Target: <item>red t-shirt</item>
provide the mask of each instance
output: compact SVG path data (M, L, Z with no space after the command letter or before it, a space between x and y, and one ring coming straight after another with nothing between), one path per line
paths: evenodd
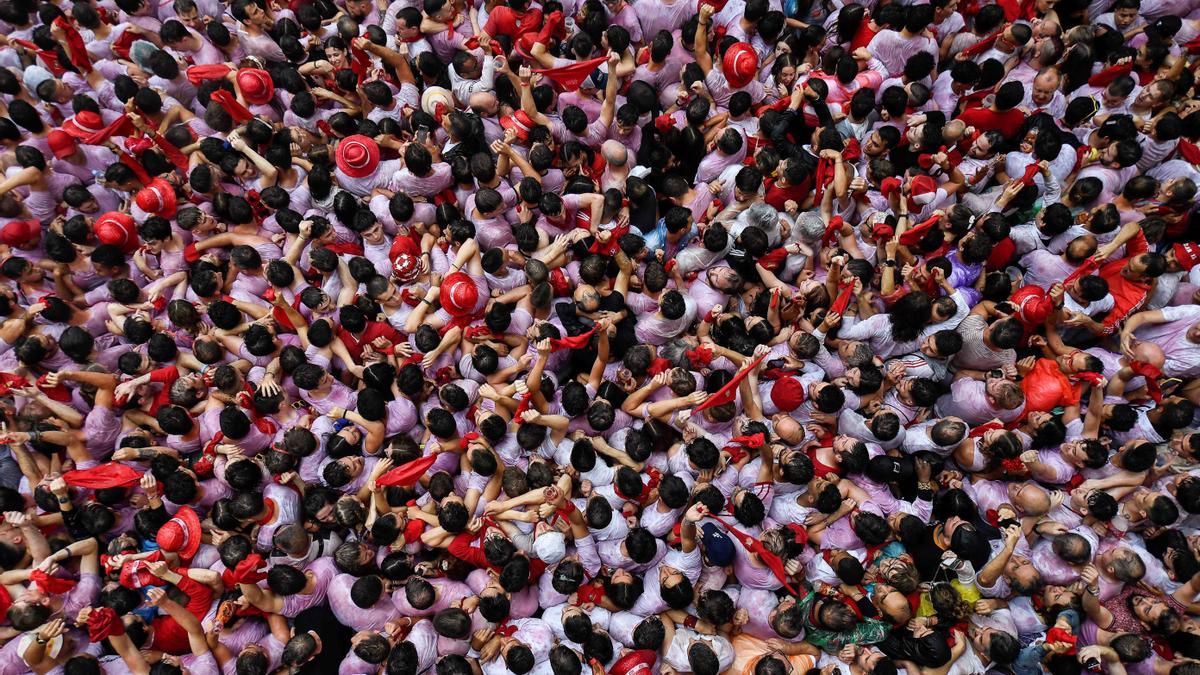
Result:
M489 13L487 22L484 27L484 32L491 36L502 35L514 39L525 33L538 30L542 22L542 13L540 9L533 9L519 13L506 6L498 6Z
M169 616L161 616L153 620L154 634L152 644L153 649L176 655L190 653L190 646L187 631ZM183 578L176 586L190 598L185 608L200 621L206 615L212 602L213 592L211 588L186 576L186 569L180 572Z
M996 112L986 108L973 108L964 111L958 118L968 125L980 130L994 129L1000 131L1005 138L1011 140L1016 136L1025 119L1024 114L1016 108L1003 112Z
M343 327L338 328L337 334L356 363L361 363L363 347L379 337L384 337L396 345L404 340L404 336L389 324L370 320L361 335L356 337Z

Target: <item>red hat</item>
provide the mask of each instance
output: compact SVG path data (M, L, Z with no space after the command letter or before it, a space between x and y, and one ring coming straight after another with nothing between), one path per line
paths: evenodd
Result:
M380 161L380 151L376 142L371 138L357 133L344 139L336 147L336 165L342 172L354 178L366 177L375 171Z
M913 201L921 206L929 203L934 199L937 189L937 183L932 177L924 175L918 175L911 180L910 187L910 196Z
M177 200L174 189L165 179L155 178L144 188L138 191L135 200L139 208L148 213L166 218L172 218L176 214Z
M132 252L139 244L134 221L130 215L118 212L109 212L100 216L93 224L93 229L98 240L103 244L111 244L117 246L127 253Z
M644 649L630 652L616 661L609 671L609 675L650 675L657 656L653 650Z
M62 126L62 130L72 137L82 140L100 132L105 129L105 125L100 115L94 112L85 110L80 112L74 116L65 120Z
M771 400L778 409L783 412L792 412L805 401L805 392L803 382L793 377L784 377L775 381L770 393Z
M407 253L402 253L397 255L393 262L393 277L402 284L407 284L412 282L419 276L420 270L420 263L419 258Z
M462 272L455 272L446 276L440 288L440 302L443 308L451 315L457 317L464 317L470 315L474 310L479 298L478 288L470 276Z
M1035 285L1025 285L1012 294L1009 299L1009 303L1017 307L1017 317L1028 325L1039 325L1045 322L1054 308L1053 303L1044 289Z
M885 241L889 240L893 237L895 232L893 227L884 221L878 221L872 227L872 238L876 241Z
M518 110L513 115L500 117L500 125L505 129L512 129L516 131L517 137L520 141L526 141L530 132L535 125L531 118L522 110Z
M725 51L722 62L722 69L725 77L732 88L739 89L749 84L757 74L759 62L757 53L750 44L743 42L738 42Z
M48 144L55 157L59 159L63 159L75 153L77 147L76 140L68 133L60 129L55 129L50 132L47 138Z
M238 85L245 101L252 105L266 105L274 96L274 84L268 71L251 68L239 69L236 76Z
M1190 242L1186 243L1177 243L1173 245L1172 250L1178 263L1180 264L1184 271L1188 271L1200 263L1200 245Z
M189 506L181 506L175 516L159 529L156 540L161 550L168 552L177 552L183 559L190 559L194 557L201 543L201 525L197 513Z
M16 247L29 242L40 232L40 226L36 221L14 220L4 225L0 230L0 241L11 247Z
M149 571L146 561L142 560L133 560L123 563L119 575L119 581L120 585L136 590L147 586L160 586L164 583Z

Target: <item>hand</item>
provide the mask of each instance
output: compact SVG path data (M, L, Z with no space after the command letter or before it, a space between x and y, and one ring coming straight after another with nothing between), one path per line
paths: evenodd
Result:
M166 590L160 587L152 587L146 590L147 599L150 605L158 607L166 600Z
M48 642L62 635L66 630L66 625L63 619L59 618L52 620L37 630L37 638L44 642Z
M693 523L697 522L708 515L708 508L703 504L698 502L688 509L685 515L685 519Z
M152 561L146 563L147 570L152 574L157 577L165 579L165 576L170 573L170 566L164 561Z
M1096 585L1099 578L1099 571L1097 567L1089 563L1080 573L1080 579L1084 582L1086 586L1093 587Z
M158 494L157 480L153 474L147 471L142 477L139 482L140 486L146 494L149 499L153 500Z
M709 395L706 391L696 391L689 395L687 398L688 407L694 407L699 405L706 401Z
M991 614L995 608L994 603L990 600L986 599L982 599L974 602L974 610L977 614L986 615L984 616Z
M30 520L28 515L20 511L8 511L3 513L4 521L13 526L19 528L29 524Z
M1015 547L1022 535L1022 528L1018 525L1015 524L1007 526L1003 531L1006 546L1010 547Z
M68 494L68 487L64 479L60 476L55 478L54 478L48 486L52 494L60 498L66 497Z

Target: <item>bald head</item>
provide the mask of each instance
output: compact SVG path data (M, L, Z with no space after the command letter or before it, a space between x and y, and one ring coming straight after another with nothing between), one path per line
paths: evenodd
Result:
M1139 361L1150 364L1160 369L1165 362L1165 354L1162 348L1156 343L1145 341L1140 341L1135 343L1133 350L1133 356Z
M468 104L471 109L478 114L485 115L494 115L497 110L498 104L496 96L492 93L488 92L476 92L469 97Z
M1048 104L1053 98L1059 87L1061 79L1058 73L1055 69L1050 68L1043 71L1033 80L1032 100L1036 105L1041 106Z
M627 148L617 140L611 139L604 142L601 147L601 153L606 162L613 167L624 167L628 159L628 153Z

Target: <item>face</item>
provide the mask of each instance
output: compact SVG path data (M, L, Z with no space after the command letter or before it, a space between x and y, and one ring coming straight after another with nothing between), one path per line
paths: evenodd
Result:
M1109 93L1109 89L1107 87L1102 93L1101 98L1104 106L1108 108L1117 108L1124 102L1127 97L1125 96L1114 96Z
M1113 18L1117 28L1122 31L1132 24L1137 17L1138 10L1134 8L1121 8L1114 12Z
M482 69L479 61L473 57L466 60L463 67L463 72L461 74L464 79L478 79L482 74Z
M360 21L366 17L369 13L371 8L369 0L347 0L346 5L347 13L356 20Z
M1163 97L1161 94L1161 88L1155 85L1151 85L1142 88L1135 98L1135 105L1140 108L1151 107L1155 107L1161 104Z
M1147 267L1144 256L1139 256L1132 259L1122 268L1121 273L1123 277L1132 281L1139 281L1145 278Z
M237 177L244 180L254 178L257 174L257 173L252 163L244 159L240 159L236 165L235 174Z
M367 243L374 244L380 244L384 239L384 233L382 225L377 222L362 233Z
M876 157L882 155L887 148L880 134L877 131L870 134L864 147L864 153L869 156Z
M1072 591L1066 588L1059 586L1046 586L1043 592L1043 599L1046 606L1060 606L1069 605L1074 601L1076 594Z
M795 67L789 65L781 68L777 78L778 83L790 88L796 81L797 72Z
M178 20L187 27L193 29L197 29L203 26L198 10L189 10L191 11L179 12L177 15Z
M990 643L991 637L995 630L991 628L980 628L972 623L968 629L968 638L976 652L982 654L986 654Z
M953 0L944 7L935 10L935 22L942 22L957 10L958 4L957 0Z
M906 136L910 144L914 146L920 146L923 136L923 132L924 124L911 126L906 130Z
M712 269L710 275L710 279L715 289L726 292L731 292L735 290L740 280L738 275L732 268L726 267L718 267Z
M1131 601L1133 612L1143 622L1151 625L1155 624L1168 608L1165 604L1149 597L1139 595L1134 597Z
M984 135L980 135L972 144L967 153L973 158L980 159L986 158L992 153L992 142Z
M1050 102L1058 88L1058 77L1050 74L1037 77L1033 84L1032 98L1033 102L1039 106L1044 106Z

